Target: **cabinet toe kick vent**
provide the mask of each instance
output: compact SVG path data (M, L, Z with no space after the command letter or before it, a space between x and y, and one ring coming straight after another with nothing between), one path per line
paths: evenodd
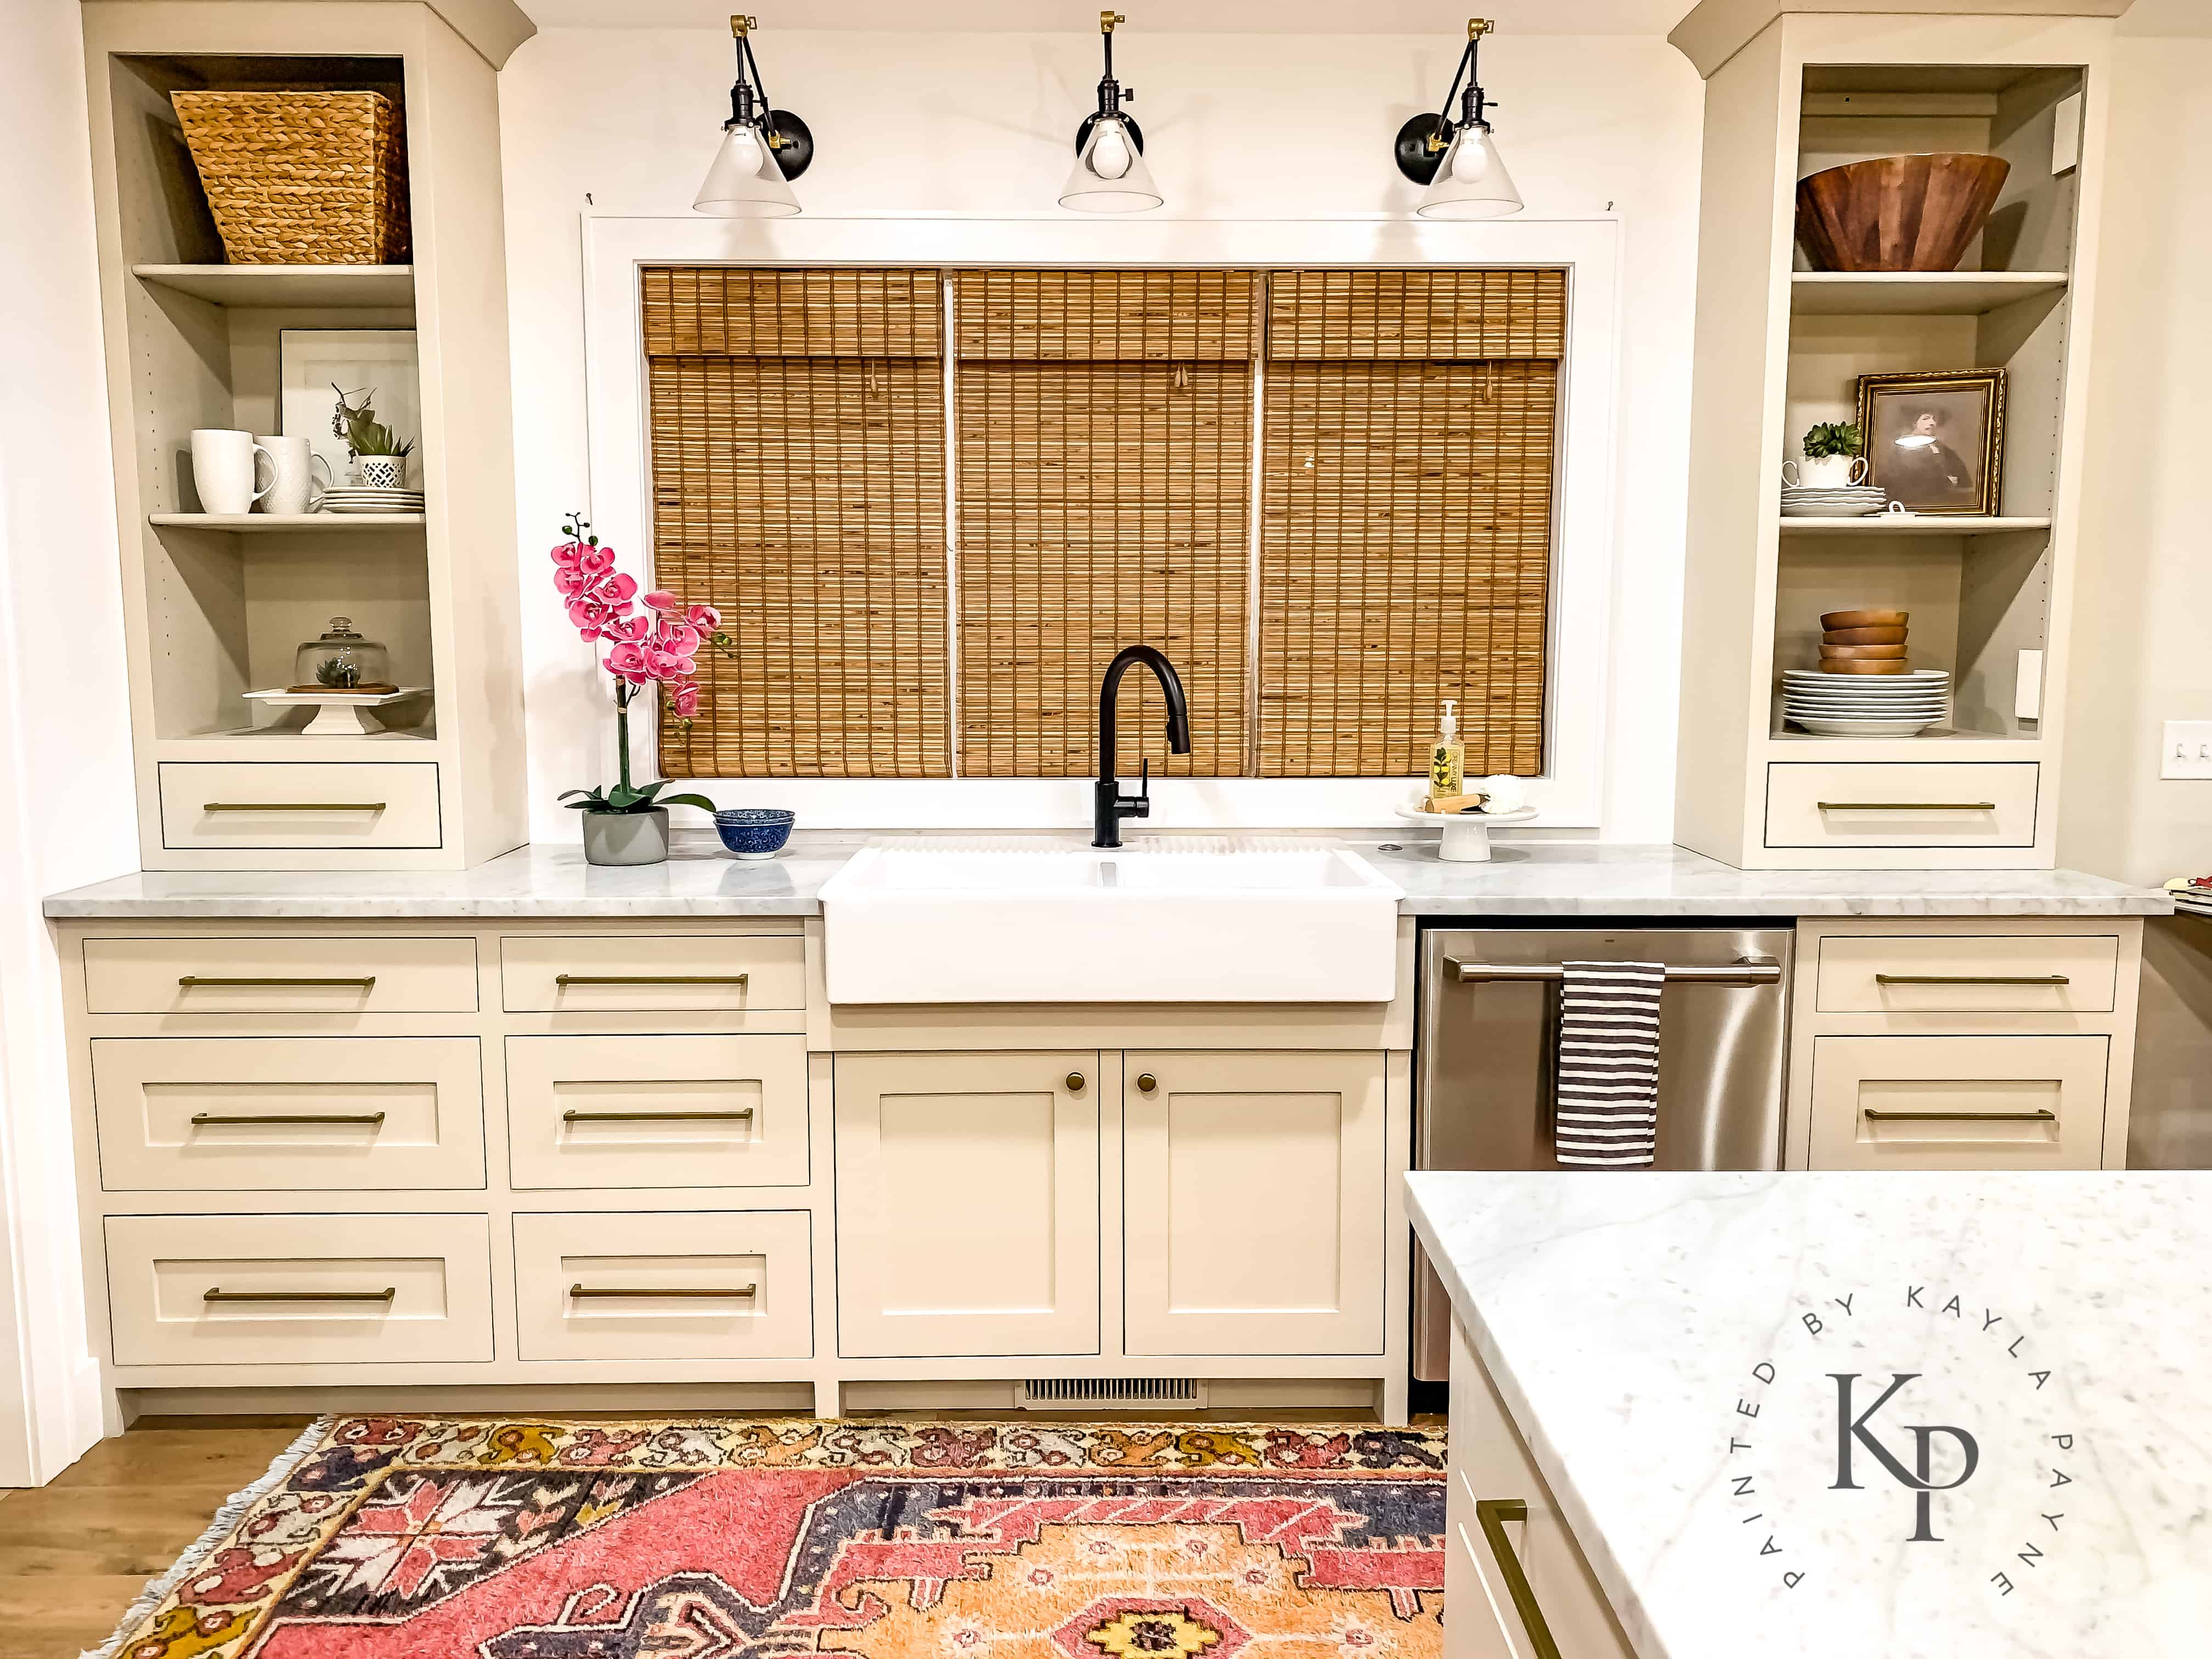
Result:
M1141 1377L1138 1378L1064 1378L1030 1379L1019 1383L1016 1401L1018 1409L1036 1411L1099 1410L1146 1410L1166 1407L1204 1409L1206 1403L1206 1383L1191 1378Z

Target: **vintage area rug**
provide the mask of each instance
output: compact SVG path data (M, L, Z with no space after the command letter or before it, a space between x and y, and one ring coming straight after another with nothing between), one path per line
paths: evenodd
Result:
M106 1654L134 1659L695 1659L834 1655L859 1659L1314 1659L1349 1654L1431 1659L1440 1654L1446 1462L1442 1433L1362 1427L951 1422L934 1424L685 1418L622 1423L374 1418L319 1423L131 1613Z

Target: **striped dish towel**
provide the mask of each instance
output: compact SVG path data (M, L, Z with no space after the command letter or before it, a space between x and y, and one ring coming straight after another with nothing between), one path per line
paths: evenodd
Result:
M1659 1053L1659 1013L1665 970L1662 964L1626 962L1571 962L1562 964L1562 1003L1558 1058L1554 1134L1556 1158L1562 1165L1650 1168L1655 1161Z

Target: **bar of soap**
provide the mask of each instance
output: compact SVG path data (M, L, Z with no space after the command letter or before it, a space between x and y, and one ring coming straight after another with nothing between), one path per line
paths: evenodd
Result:
M1430 796L1425 803L1424 811L1439 814L1453 814L1480 811L1487 799L1485 794L1477 792L1444 797Z

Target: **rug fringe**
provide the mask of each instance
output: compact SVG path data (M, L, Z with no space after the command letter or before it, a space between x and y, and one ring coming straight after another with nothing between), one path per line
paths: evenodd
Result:
M78 1659L115 1659L127 1637L154 1612L176 1586L196 1572L243 1518L251 1506L282 1483L316 1448L338 1419L334 1414L319 1418L276 1455L263 1475L227 1499L198 1539L163 1573L149 1580L121 1616L112 1635L99 1647L81 1652Z

